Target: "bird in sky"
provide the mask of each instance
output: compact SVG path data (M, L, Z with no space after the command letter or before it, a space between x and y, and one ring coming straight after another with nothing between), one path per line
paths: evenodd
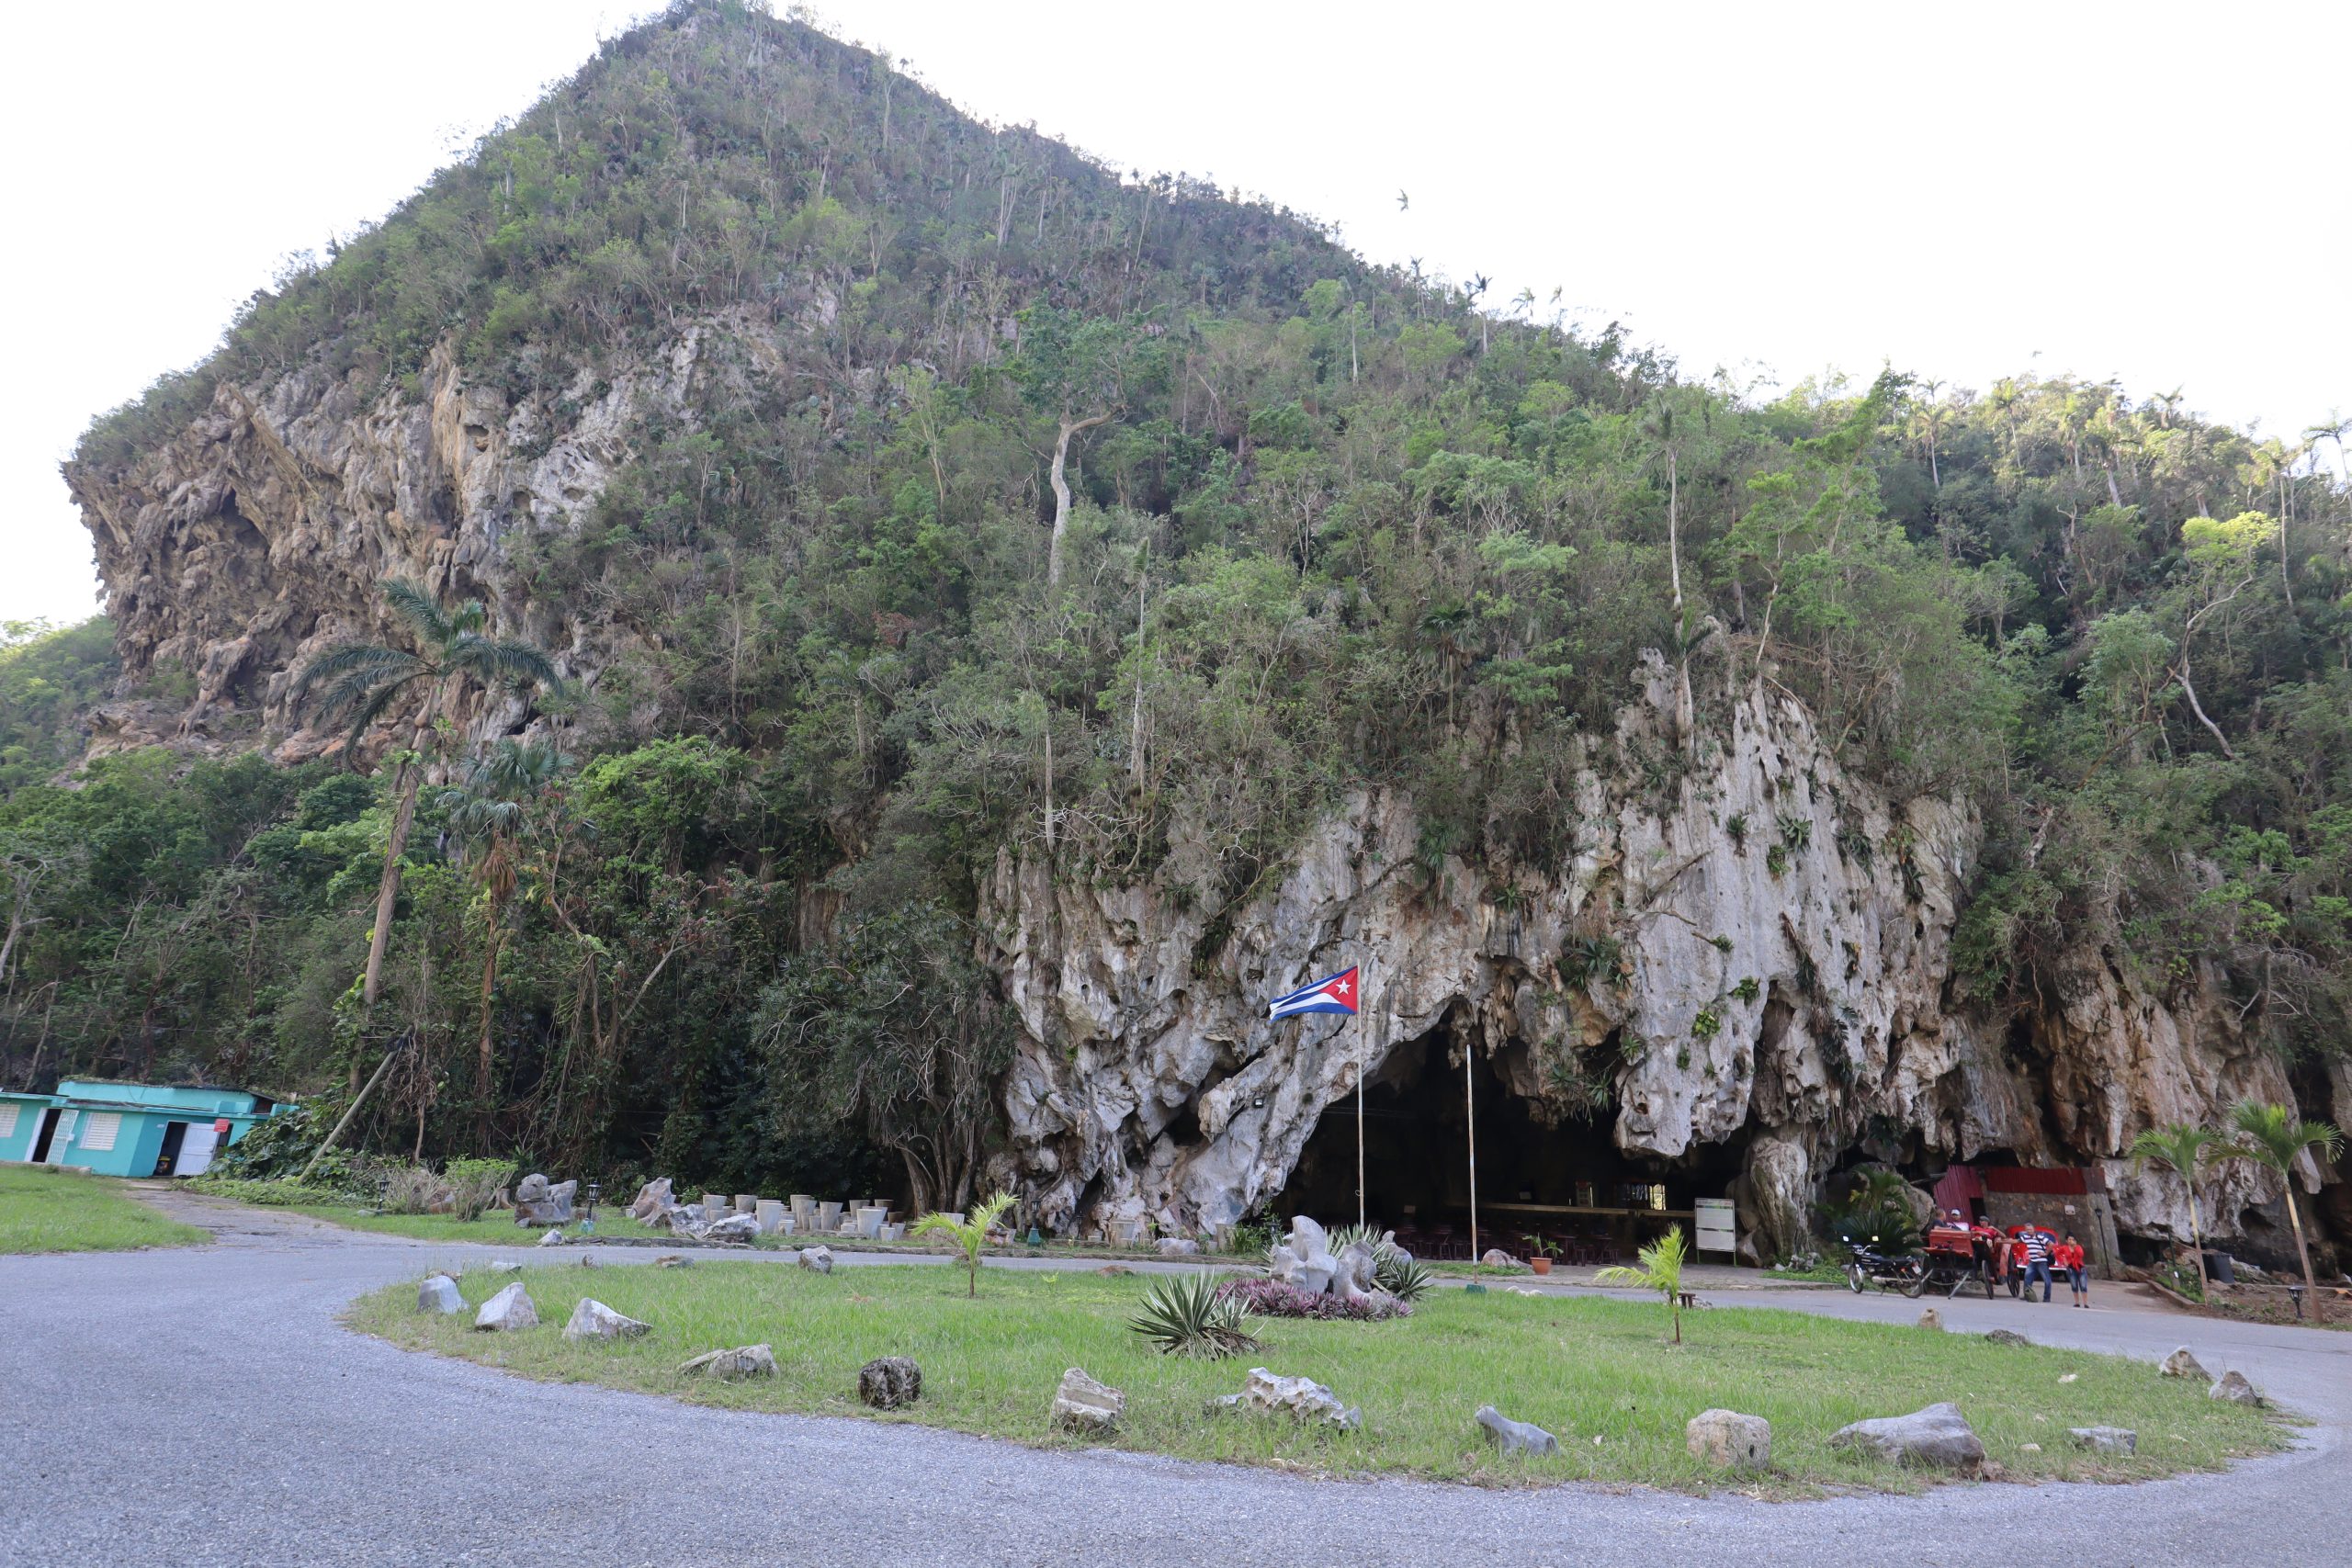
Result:
M1409 206L1409 197L1404 190L1400 189L1397 196L1398 209L1402 211L1408 209Z

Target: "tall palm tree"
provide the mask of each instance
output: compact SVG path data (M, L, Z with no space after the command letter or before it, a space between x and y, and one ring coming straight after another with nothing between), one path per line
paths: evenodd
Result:
M2227 1155L2249 1159L2278 1172L2314 1321L2324 1321L2324 1314L2296 1202L2292 1168L2307 1151L2318 1159L2334 1159L2343 1149L2343 1136L2331 1122L2295 1120L2286 1106L2246 1100L2234 1106L2231 1120L2240 1137Z
M391 580L381 590L385 602L410 632L414 649L363 641L347 642L327 651L308 664L295 689L298 705L316 694L324 717L347 723L346 757L352 756L367 731L413 688L424 691L395 781L396 808L381 875L363 989L363 1005L371 1010L380 991L383 963L401 875L401 863L436 721L452 698L468 683L560 692L561 680L548 654L526 641L494 639L482 634L489 615L479 600L445 612L424 587L408 580Z
M2126 1149L2127 1156L2143 1164L2154 1162L2180 1175L2187 1190L2200 1300L2206 1295L2208 1283L2204 1260L2198 1190L2199 1179L2226 1146L2226 1141L2219 1132L2188 1123L2178 1123L2143 1131Z
M503 936L503 914L518 886L518 844L529 827L531 808L570 761L549 741L503 739L470 762L460 784L442 791L439 801L447 814L450 833L459 841L469 873L484 896L485 953L481 983L475 1099L483 1133L488 1131L492 1090L493 993Z

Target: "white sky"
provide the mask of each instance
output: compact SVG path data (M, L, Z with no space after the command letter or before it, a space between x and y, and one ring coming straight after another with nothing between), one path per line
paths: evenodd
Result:
M934 87L989 119L1034 122L1125 168L1193 172L1341 223L1345 240L1374 259L1494 277L1492 301L1554 289L1589 325L1617 318L1702 374L1720 365L1787 383L1834 367L1865 378L1883 363L1979 389L2008 372L2119 376L2135 397L2184 386L2187 406L2290 436L2352 399L2352 142L2344 116L2352 65L2352 7L2341 5L1693 5L1487 3L1471 9L1201 1L1168 6L1008 0L831 0L817 12L843 34L891 51ZM647 6L628 0L113 0L105 6L50 5L19 16L0 130L15 152L12 240L0 265L17 345L0 386L0 619L82 616L96 605L89 548L55 468L89 418L209 350L239 299L268 280L278 258L381 214L495 118L519 110Z

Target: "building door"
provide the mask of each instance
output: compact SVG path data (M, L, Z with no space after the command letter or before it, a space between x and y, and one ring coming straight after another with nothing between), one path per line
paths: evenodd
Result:
M45 1111L28 1156L29 1162L35 1164L45 1163L60 1118L60 1108L51 1107Z
M216 1123L183 1123L184 1134L178 1148L176 1159L170 1171L173 1176L189 1177L200 1174L209 1168L217 1145L219 1134Z
M166 1177L174 1174L190 1124L181 1122L170 1122L166 1123L158 1157L152 1175L157 1177Z
M34 1163L62 1164L64 1151L70 1147L79 1111L72 1108L58 1108L52 1110L41 1135L42 1153L35 1156Z

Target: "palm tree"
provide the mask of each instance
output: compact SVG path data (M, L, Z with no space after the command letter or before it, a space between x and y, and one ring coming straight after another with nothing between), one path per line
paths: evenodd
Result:
M569 761L551 742L503 739L487 754L473 759L461 784L443 791L439 800L448 815L449 830L469 852L470 875L484 894L486 944L481 985L476 1082L477 1112L487 1134L492 1075L492 1000L503 939L502 916L517 886L517 842L528 826L529 806L559 775Z
M316 658L305 670L296 688L298 705L316 690L323 717L347 722L346 757L354 756L362 738L408 691L421 685L424 693L395 780L396 807L381 874L363 988L363 1005L371 1010L380 991L383 963L401 874L401 856L413 823L415 805L425 765L424 750L444 709L467 682L560 692L561 681L549 656L531 643L484 637L487 611L478 600L445 612L421 584L394 579L380 590L388 605L409 630L416 650L362 641L345 642Z
M2226 1147L2226 1140L2216 1131L2187 1123L2178 1123L2141 1132L2126 1150L2127 1156L2143 1164L2152 1161L2181 1176L2187 1190L2200 1300L2205 1296L2208 1284L2204 1262L2197 1183L2216 1156L2215 1151Z
M2247 1100L2234 1106L2231 1119L2241 1139L2224 1156L2245 1157L2278 1171L2315 1323L2325 1319L2312 1269L2296 1201L2292 1178L2293 1168L2307 1152L2318 1159L2334 1159L2343 1148L2343 1136L2332 1123L2292 1119L2288 1107Z
M1595 1284L1623 1285L1660 1293L1672 1314L1672 1343L1679 1345L1680 1276L1687 1254L1684 1235L1679 1224L1671 1226L1658 1241L1636 1252L1641 1267L1614 1266L1601 1269L1595 1276Z

